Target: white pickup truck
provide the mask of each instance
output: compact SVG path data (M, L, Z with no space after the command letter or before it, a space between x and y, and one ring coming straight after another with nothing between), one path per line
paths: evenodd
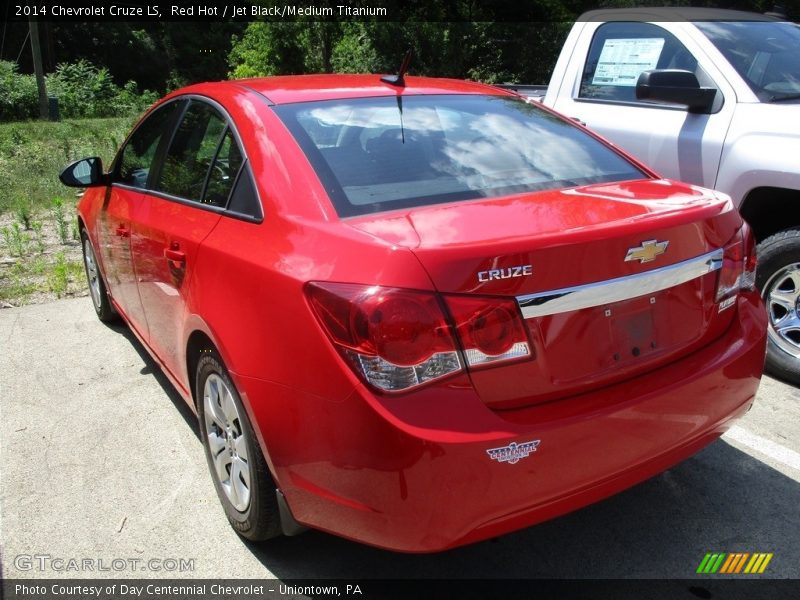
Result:
M768 369L779 376L800 384L800 26L755 13L710 9L642 8L597 10L585 14L576 22L565 43L542 102L582 122L656 170L663 176L713 188L729 194L753 229L759 244L758 284L766 302L769 319ZM520 86L519 93L535 96L536 86Z

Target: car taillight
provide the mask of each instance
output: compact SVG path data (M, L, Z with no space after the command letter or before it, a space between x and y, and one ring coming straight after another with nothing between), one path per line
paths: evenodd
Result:
M445 295L446 304L455 322L457 332L463 348L467 365L473 368L479 368L500 361L519 360L531 357L531 350L523 321L516 300L490 297Z
M460 371L463 367L458 349L438 299L434 293L383 287L333 283L309 283L306 288L310 303L328 335L360 374L372 385L385 391L400 391L420 385Z
M463 370L465 365L475 368L494 365L499 362L530 358L532 353L522 317L515 299L475 296L443 295L455 328L451 327L437 293L430 292L354 284L313 282L307 284L306 291L310 304L327 334L357 372L372 385L385 391L403 391ZM464 355L455 341L454 330L460 340Z
M755 288L756 267L757 263L754 238L749 227L745 224L734 236L724 249L723 260L718 279L716 297L716 301L720 303L720 311L733 304L733 300L740 290L751 290Z

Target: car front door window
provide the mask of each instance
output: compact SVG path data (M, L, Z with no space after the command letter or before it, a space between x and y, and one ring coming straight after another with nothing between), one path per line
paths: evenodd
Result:
M169 131L175 115L183 105L183 102L176 101L159 108L140 125L129 139L121 153L114 174L114 182L142 189L146 188L151 168L161 141L165 133Z

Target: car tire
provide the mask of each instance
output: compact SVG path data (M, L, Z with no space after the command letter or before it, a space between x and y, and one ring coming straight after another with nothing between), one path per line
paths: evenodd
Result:
M119 317L112 304L108 295L106 285L90 239L86 230L82 228L81 233L81 238L83 253L83 261L91 299L96 313L99 319L104 322L111 322L117 320Z
M800 384L800 292L800 230L793 229L780 232L765 239L758 246L757 288L760 290L766 306L768 318L768 335L766 365L766 371L770 374L794 384Z
M198 363L195 377L200 431L210 472L220 501L231 525L240 536L252 541L265 540L280 535L281 529L275 482L270 474L252 427L237 391L222 361L214 351L204 351Z

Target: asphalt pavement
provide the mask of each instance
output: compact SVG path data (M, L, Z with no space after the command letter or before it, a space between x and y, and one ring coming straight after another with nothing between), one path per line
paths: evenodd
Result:
M375 549L316 531L255 545L242 541L229 526L218 503L196 431L195 418L132 334L123 325L107 326L97 321L87 297L0 311L0 549L5 578L84 577L378 578L383 577L436 578L691 578L708 552L761 552L774 554L762 577L800 578L800 390L765 377L754 408L723 438L684 463L617 496L555 520L493 540L435 555L406 555Z

